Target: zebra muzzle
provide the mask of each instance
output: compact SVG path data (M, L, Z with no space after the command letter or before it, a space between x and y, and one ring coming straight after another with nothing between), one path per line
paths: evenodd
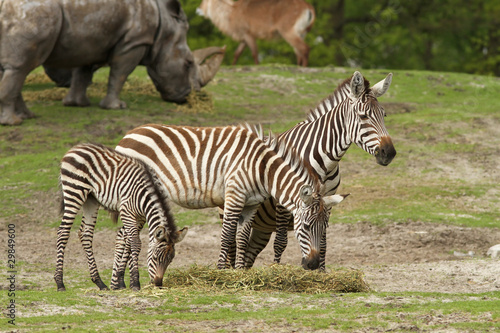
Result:
M384 138L383 136L379 145L375 150L374 155L376 157L377 163L381 165L386 166L391 163L396 154L396 151L390 137L385 136Z
M154 277L153 281L152 281L155 286L157 287L161 287L163 282L163 274L161 277L157 276Z
M314 270L319 268L320 260L320 256L318 251L316 250L311 250L308 256L302 258L302 267L307 270Z

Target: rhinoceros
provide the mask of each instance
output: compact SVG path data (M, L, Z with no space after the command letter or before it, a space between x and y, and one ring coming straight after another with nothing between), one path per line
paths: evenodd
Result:
M53 69L72 70L71 86L62 104L72 106L86 106L90 104L86 94L87 86L91 83L93 71L97 67L109 64L110 70L107 93L100 103L100 107L109 109L126 108L126 103L119 99L119 94L129 74L139 65L146 66L148 74L164 100L175 102L183 102L192 89L198 90L212 79L221 64L225 48L212 47L191 52L187 44L186 37L189 25L185 14L178 0L1 0L0 5L0 124L13 125L20 124L23 119L35 116L24 103L21 92L26 76L34 69L42 64Z

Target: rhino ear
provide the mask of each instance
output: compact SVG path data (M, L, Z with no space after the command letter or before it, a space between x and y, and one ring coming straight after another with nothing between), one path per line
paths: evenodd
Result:
M178 0L167 0L167 8L169 12L172 16L177 18L180 15L181 11L181 6Z
M303 185L300 190L300 198L303 202L305 207L311 204L312 200L313 188L309 185Z
M365 83L363 75L359 72L355 71L353 75L350 83L351 97L355 99L359 98L365 90Z
M178 231L177 232L177 239L175 243L178 243L183 240L188 231L188 227L184 227L184 228Z
M392 81L392 78L393 74L389 73L385 79L379 82L372 87L371 88L373 95L377 98L381 96L386 93L390 86Z
M329 209L330 208L338 204L343 201L346 197L350 195L350 192L349 194L337 195L337 194L329 196L326 196L323 198L325 206Z

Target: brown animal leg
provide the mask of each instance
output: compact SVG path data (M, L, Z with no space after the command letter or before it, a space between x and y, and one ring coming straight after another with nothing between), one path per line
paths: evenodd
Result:
M249 36L245 36L245 41L249 48L250 48L252 55L255 64L259 64L258 55L258 49L257 44L255 39Z
M245 42L241 42L237 48L234 54L234 58L232 64L233 65L235 65L241 54L245 48L246 47L246 43Z
M307 67L308 63L309 48L307 44L298 35L292 34L287 34L289 35L284 35L282 36L292 47L293 48L297 58L297 65L305 67Z

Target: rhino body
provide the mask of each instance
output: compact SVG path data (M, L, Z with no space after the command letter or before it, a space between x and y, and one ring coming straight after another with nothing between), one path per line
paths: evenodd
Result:
M25 79L29 72L41 65L57 70L65 71L72 70L71 87L63 103L70 106L89 106L86 90L92 79L92 74L96 67L109 65L110 69L107 94L99 104L104 108L125 108L126 104L119 99L119 94L129 74L139 65L146 66L149 75L164 100L182 103L193 88L198 90L214 76L223 58L224 48L210 48L191 52L186 41L188 22L178 0L121 0L117 1L99 0L3 0L0 10L0 123L10 125L20 124L24 118L34 117L23 101L21 90ZM203 58L216 54L202 65Z

